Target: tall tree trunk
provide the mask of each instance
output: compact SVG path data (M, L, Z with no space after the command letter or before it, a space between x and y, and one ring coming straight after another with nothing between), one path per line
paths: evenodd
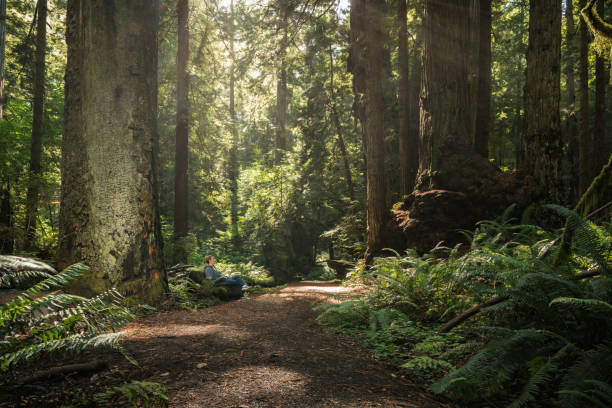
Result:
M581 15L580 24L580 35L579 52L580 56L579 63L579 93L580 97L579 122L579 195L585 192L591 182L590 173L591 147L589 95L589 61L588 57L589 47L589 28ZM586 6L586 0L580 0L580 10Z
M189 75L188 67L189 51L189 0L179 0L177 4L178 28L177 67L177 107L175 145L175 188L174 223L174 237L175 241L174 262L187 262L184 239L188 232L188 145L189 123L189 103L188 99Z
M384 169L384 102L382 88L381 67L383 43L382 23L385 10L385 0L366 0L366 28L365 35L366 57L366 77L365 84L366 88L365 115L367 155L367 246L366 259L370 259L378 250L382 249L384 244L383 233L388 211L386 204L386 187Z
M577 137L576 108L575 79L576 50L575 43L575 28L573 10L573 0L566 0L566 8L565 12L566 24L566 70L567 92L567 120L566 124L567 142L567 155L570 168L570 172L568 185L570 194L569 201L572 206L578 197L578 186L579 182L577 160L577 152L578 148Z
M236 120L235 103L235 61L234 38L234 5L233 0L230 1L230 56L231 60L230 73L230 99L229 104L230 122L230 130L232 137L231 146L229 154L229 177L231 196L231 204L230 213L231 231L232 241L236 251L238 242L238 172L239 171L237 154L238 142L238 132Z
M330 61L330 100L329 104L331 109L331 114L337 133L337 142L340 150L345 172L345 180L347 184L347 192L351 201L355 199L355 196L349 158L344 141L342 127L340 122L339 115L337 108L334 84L334 64L333 49L330 45L329 51Z
M468 72L467 52L469 45L469 0L452 1L448 0L433 1L427 0L424 4L424 16L423 55L420 103L419 179L418 184L419 189L424 190L434 187L431 176L442 169L445 164L442 159L443 155L456 147L471 148L472 143L470 131L471 125L470 86L467 80Z
M480 0L479 48L478 69L478 76L479 80L478 85L476 125L474 142L476 152L483 157L488 159L488 147L490 131L491 113L491 33L492 29L491 12L491 0Z
M8 254L13 252L14 246L13 219L13 215L11 203L10 182L9 176L5 175L5 179L0 181L3 184L0 184L0 254Z
M44 129L43 123L44 117L45 83L46 63L45 59L46 51L46 31L47 9L47 0L38 0L37 5L37 25L34 86L33 117L29 172L28 189L26 200L26 220L25 224L26 236L25 248L34 249L36 245L36 224L38 208L40 183L42 174L41 162L42 144Z
M348 70L352 75L352 85L354 98L353 105L353 114L356 124L359 124L358 128L361 132L363 153L364 167L367 167L367 150L365 120L366 73L365 36L365 30L366 0L351 0L350 15L350 53L348 61ZM364 186L367 186L367 172L364 171ZM367 187L366 189L366 201L367 199Z
M141 302L156 302L164 296L167 287L161 247L161 227L158 208L157 148L157 50L158 0L69 0L67 5L66 34L68 53L66 73L64 136L62 146L62 192L60 214L60 238L58 258L60 268L81 260L91 267L90 273L73 285L72 290L85 294L91 294L115 286L123 293Z
M287 0L280 0L279 13L280 20L279 25L280 30L283 36L280 45L278 54L277 87L276 114L275 152L275 163L279 165L286 149L286 126L287 104L287 83L286 60L286 50L288 43L288 22L290 7Z
M559 110L560 92L561 9L561 0L530 0L529 43L527 53L527 69L525 95L525 159L522 165L523 174L533 177L534 188L537 198L556 203L564 203L561 162L563 152L560 128L560 114Z
M409 59L407 33L407 7L406 0L399 0L397 14L399 30L398 35L398 45L399 59L398 63L399 75L399 144L400 166L400 197L409 194L413 189L416 176L416 170L418 158L417 153L418 145L410 126L411 114L411 100Z
M0 0L0 119L2 119L3 115L4 98L3 94L4 86L4 69L5 55L6 33L6 0Z
M606 121L606 91L609 81L609 72L606 66L606 56L602 55L599 52L596 57L595 70L595 118L593 136L594 158L591 173L592 178L599 174L602 168L606 163L608 158L605 141ZM596 10L599 16L605 16L604 1L597 1Z

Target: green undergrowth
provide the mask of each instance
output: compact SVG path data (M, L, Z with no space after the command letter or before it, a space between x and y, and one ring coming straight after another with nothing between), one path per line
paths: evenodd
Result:
M594 225L571 211L559 206L549 206L549 210L567 218L574 237L569 257L559 257L560 231L550 231L524 222L519 224L510 219L511 208L497 220L481 221L475 231L463 231L470 244L449 248L439 246L422 256L413 251L376 259L372 268L355 270L350 279L368 287L368 295L333 305L328 304L315 306L319 322L347 334L359 335L378 355L394 362L412 378L430 384L430 390L473 406L558 407L612 406L612 280L609 273L612 262L612 224ZM487 307L446 333L438 332L446 323L466 310L494 297L500 297L500 302ZM575 274L598 270L601 275L578 279Z
M91 298L83 297L62 292L65 286L88 271L88 267L83 264L75 264L56 274L43 269L27 270L27 263L21 262L25 269L5 271L4 280L24 286L27 282L28 287L16 297L0 306L0 370L3 374L0 384L1 399L17 400L23 393L46 388L33 384L23 384L23 375L42 361L65 354L74 355L92 348L108 348L118 351L134 365L139 364L123 347L121 341L124 332L119 331L125 324L139 315L154 312L156 308L146 305L137 305L132 308L127 308L124 297L113 287ZM78 406L97 406L104 401L128 402L131 406L168 406L168 392L162 384L133 382L96 395L93 401L79 401Z

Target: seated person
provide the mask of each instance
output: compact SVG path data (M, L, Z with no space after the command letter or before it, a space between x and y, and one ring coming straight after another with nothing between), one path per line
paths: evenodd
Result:
M237 288L241 297L244 297L243 293L243 289L247 289L248 287L243 280L240 275L236 273L231 275L231 277L223 276L220 271L214 266L216 264L216 260L213 256L207 255L204 259L207 264L204 269L205 278L211 280L215 280L214 284L213 286L217 287L218 286L233 287Z

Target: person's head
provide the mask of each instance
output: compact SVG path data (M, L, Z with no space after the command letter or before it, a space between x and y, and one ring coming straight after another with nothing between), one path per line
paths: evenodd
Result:
M212 266L213 265L216 263L216 259L211 255L206 255L204 259L207 264Z

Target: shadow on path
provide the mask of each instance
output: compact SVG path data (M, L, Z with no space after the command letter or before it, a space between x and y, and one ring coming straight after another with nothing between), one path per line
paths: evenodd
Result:
M324 282L303 282L290 285L280 291L243 300L225 303L195 312L179 311L160 313L141 319L129 325L125 345L140 363L141 369L125 368L141 380L162 382L169 387L172 407L439 407L450 406L437 400L421 388L407 381L375 359L355 341L325 330L316 323L311 309L313 302L328 298L332 295L350 294L351 290L338 285ZM121 373L121 367L114 367Z

